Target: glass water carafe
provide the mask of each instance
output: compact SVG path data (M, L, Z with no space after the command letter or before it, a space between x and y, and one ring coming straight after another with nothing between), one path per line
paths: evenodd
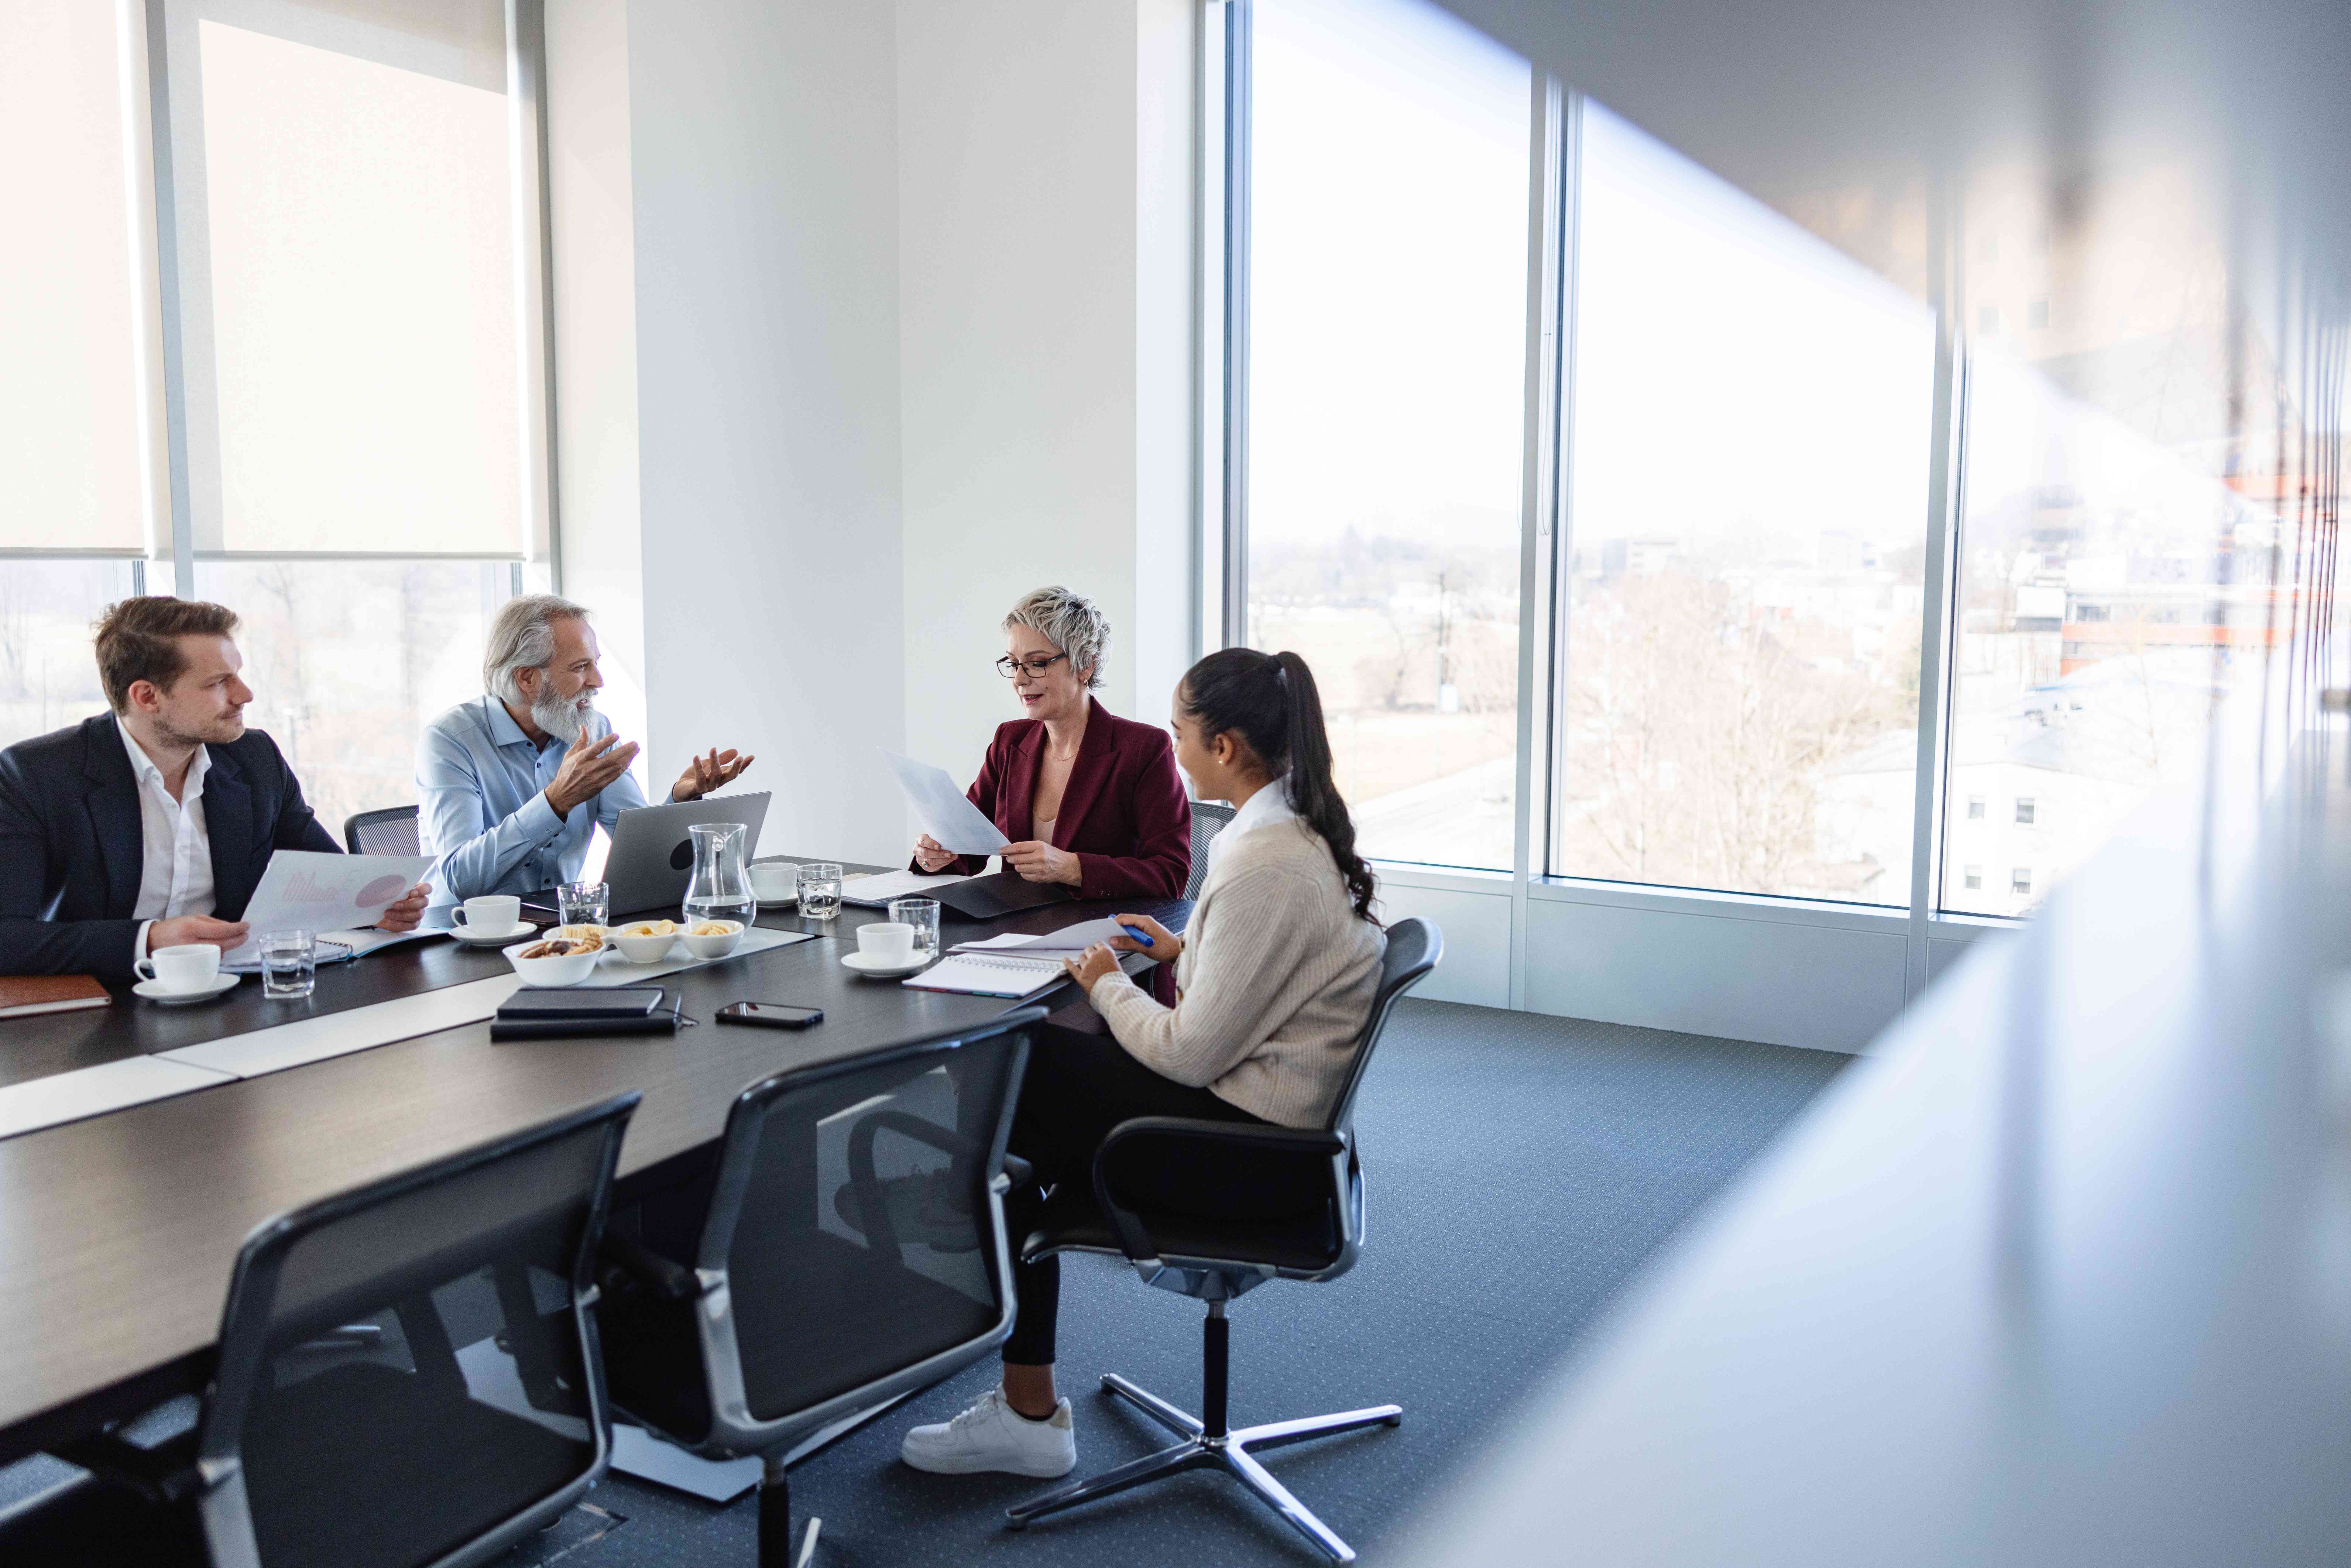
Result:
M733 920L749 925L756 913L756 901L747 878L748 848L747 828L738 822L692 825L693 870L681 913L688 925L702 920Z

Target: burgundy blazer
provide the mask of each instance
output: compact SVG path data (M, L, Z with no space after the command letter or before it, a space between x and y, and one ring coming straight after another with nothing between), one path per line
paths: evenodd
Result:
M1181 896L1190 871L1190 810L1168 736L1160 728L1112 716L1090 696L1088 721L1050 841L1055 847L1076 853L1081 867L1077 896L1089 900ZM1033 840L1032 803L1047 737L1043 721L1022 719L1000 725L967 797L1013 842ZM986 857L964 856L942 870L975 875L985 869Z

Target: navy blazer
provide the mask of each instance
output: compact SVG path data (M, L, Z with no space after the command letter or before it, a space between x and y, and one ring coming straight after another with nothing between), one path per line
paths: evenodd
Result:
M105 980L131 980L138 924L134 916L143 864L143 831L137 781L114 716L102 713L80 724L0 749L0 975L89 974ZM202 791L214 877L214 915L226 921L240 918L275 849L340 852L343 847L315 817L282 755L266 733L250 728L236 742L212 746Z

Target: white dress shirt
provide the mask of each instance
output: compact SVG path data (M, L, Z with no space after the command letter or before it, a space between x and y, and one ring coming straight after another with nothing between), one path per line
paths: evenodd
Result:
M172 799L159 767L118 719L118 727L136 779L141 805L142 853L140 886L133 915L141 922L134 939L134 959L147 955L150 926L155 920L211 914L215 906L210 845L203 799L203 784L209 767L208 748L199 744L189 766L179 800Z
M1210 840L1207 849L1207 864L1210 871L1215 868L1225 842L1252 830L1295 818L1297 814L1288 802L1285 777L1273 779L1259 789L1239 808L1231 821Z

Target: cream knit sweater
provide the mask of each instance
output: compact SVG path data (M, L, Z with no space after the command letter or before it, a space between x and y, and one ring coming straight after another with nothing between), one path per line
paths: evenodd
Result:
M1144 1065L1179 1083L1207 1087L1218 1097L1269 1122L1299 1128L1322 1125L1335 1102L1377 987L1384 945L1382 930L1354 915L1335 863L1322 838L1302 821L1287 817L1217 844L1217 857L1195 906L1176 969L1180 998L1173 1009L1161 1005L1116 969L1094 982L1090 998L1121 1044Z

